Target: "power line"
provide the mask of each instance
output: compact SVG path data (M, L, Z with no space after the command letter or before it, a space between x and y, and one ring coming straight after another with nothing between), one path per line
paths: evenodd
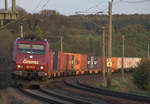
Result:
M104 13L108 13L108 7L105 8L100 12ZM117 5L115 4L119 4L121 2L119 1L115 2L113 2L113 7ZM99 11L98 10L98 12L99 12Z
M141 3L150 2L150 0L144 0L132 1L120 0L121 2L130 3Z
M85 10L85 11L89 11L89 10L99 6L103 4L105 0L103 0L102 3L99 3Z
M47 1L42 7L42 11L50 1L51 0L47 0Z
M114 3L113 4L113 8L122 1L120 0Z
M108 13L108 7L105 8L101 10L99 10L95 12L88 12L88 11L89 10L93 8L91 7L88 9L87 10L87 11L80 11L78 12L81 13L91 13L95 14L104 13ZM121 0L118 1L113 3L113 6L116 6L116 4L119 4ZM105 0L102 2L104 3ZM99 5L98 3L97 5ZM77 11L76 13L78 13ZM94 6L93 5L93 7L94 7Z
M85 13L90 14L88 13L95 14L100 13L102 11L94 12L89 12L90 10L96 7L96 8L104 3L105 0L102 1L102 2L90 7L91 8L86 9L82 11L79 11L75 12L76 14Z
M32 13L39 8L39 7L43 0L39 1L38 5L32 10Z
M98 4L93 6L88 9L87 9L84 11L77 11L76 13L78 14L83 13L87 13L87 14L91 13L94 14L104 13L108 13L108 7L107 7L100 11L99 10L96 12L88 12L89 10L95 7L99 7L98 6L100 3ZM120 2L131 3L141 3L150 2L150 0L145 0L131 1L124 0L120 0L118 1L113 3L113 7L115 7L117 3L118 5ZM103 4L104 2L105 0L103 2L103 3L100 4Z

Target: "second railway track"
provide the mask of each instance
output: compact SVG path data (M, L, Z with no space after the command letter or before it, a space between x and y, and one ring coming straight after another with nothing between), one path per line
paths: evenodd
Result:
M63 80L58 80L60 81L56 81L52 83L50 84L52 85L48 85L47 89L52 90L57 93L61 94L62 95L69 96L75 99L77 99L85 101L91 104L110 104L104 101L98 96L94 94L87 92L86 92L82 90L76 89L73 87L69 86L66 84L65 84ZM84 76L80 76L80 78L83 78L88 79L89 77L91 78L91 76ZM71 77L73 78L68 78L72 80L73 79L77 79L78 77ZM97 77L98 79L101 77L97 76L92 76L92 77L96 77L94 79Z
M46 90L47 89L33 90L28 90L20 89L20 91L26 95L27 95L40 101L50 104L93 104L86 101L83 101L71 98L72 97L68 97L64 96L54 93L51 92Z
M101 78L99 75L96 75L92 76L79 76L63 78L60 78L52 80L51 82L46 85L43 86L39 89L34 90L20 89L20 91L27 95L32 97L43 102L51 104L128 104L149 104L150 100L149 101L149 97L140 96L132 94L119 93L114 91L109 91L104 89L100 89L92 87L84 83L84 79L87 83L87 79L89 81L97 80L101 80Z
M92 104L92 103L85 101L84 101L80 99L76 99L69 96L66 96L59 93L57 93L52 90L47 89L43 87L44 88L36 89L25 89L19 88L20 91L24 94L28 96L36 99L43 102L50 104Z
M122 92L109 90L107 89L96 88L91 86L87 84L84 83L88 81L86 80L85 82L84 79L79 78L71 81L67 80L64 80L64 83L69 86L77 89L93 93L103 95L110 96L118 98L125 99L129 100L134 101L140 104L149 104L150 102L150 97L148 96L144 96L136 94Z

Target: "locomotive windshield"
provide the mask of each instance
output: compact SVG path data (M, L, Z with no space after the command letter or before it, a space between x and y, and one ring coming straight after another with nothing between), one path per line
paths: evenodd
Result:
M32 54L44 54L45 47L43 46L45 45L37 45L33 44L35 45L31 44L18 44L18 51L19 53Z
M35 54L44 54L44 45L32 45L32 53Z

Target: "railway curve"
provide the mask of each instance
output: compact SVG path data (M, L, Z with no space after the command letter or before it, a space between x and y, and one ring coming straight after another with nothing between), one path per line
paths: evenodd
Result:
M101 75L89 75L85 76L75 76L59 78L56 78L49 80L49 82L44 85L41 86L40 89L25 89L19 88L17 89L25 95L38 101L45 102L44 104L85 104L128 104L149 104L150 100L149 101L150 97L143 96L131 94L127 94L125 93L112 91L104 89L95 88L90 86L90 85L85 84L84 81L86 82L91 81L102 80L102 79Z

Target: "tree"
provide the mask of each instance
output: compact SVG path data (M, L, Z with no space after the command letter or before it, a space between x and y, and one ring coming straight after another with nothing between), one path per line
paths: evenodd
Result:
M44 35L41 33L43 33L39 25L38 24L35 28L35 36L40 39L44 39Z
M150 92L150 82L149 84L150 78L150 60L143 60L137 68L135 68L135 71L133 75L133 80L136 85L140 88L142 89L149 90Z

